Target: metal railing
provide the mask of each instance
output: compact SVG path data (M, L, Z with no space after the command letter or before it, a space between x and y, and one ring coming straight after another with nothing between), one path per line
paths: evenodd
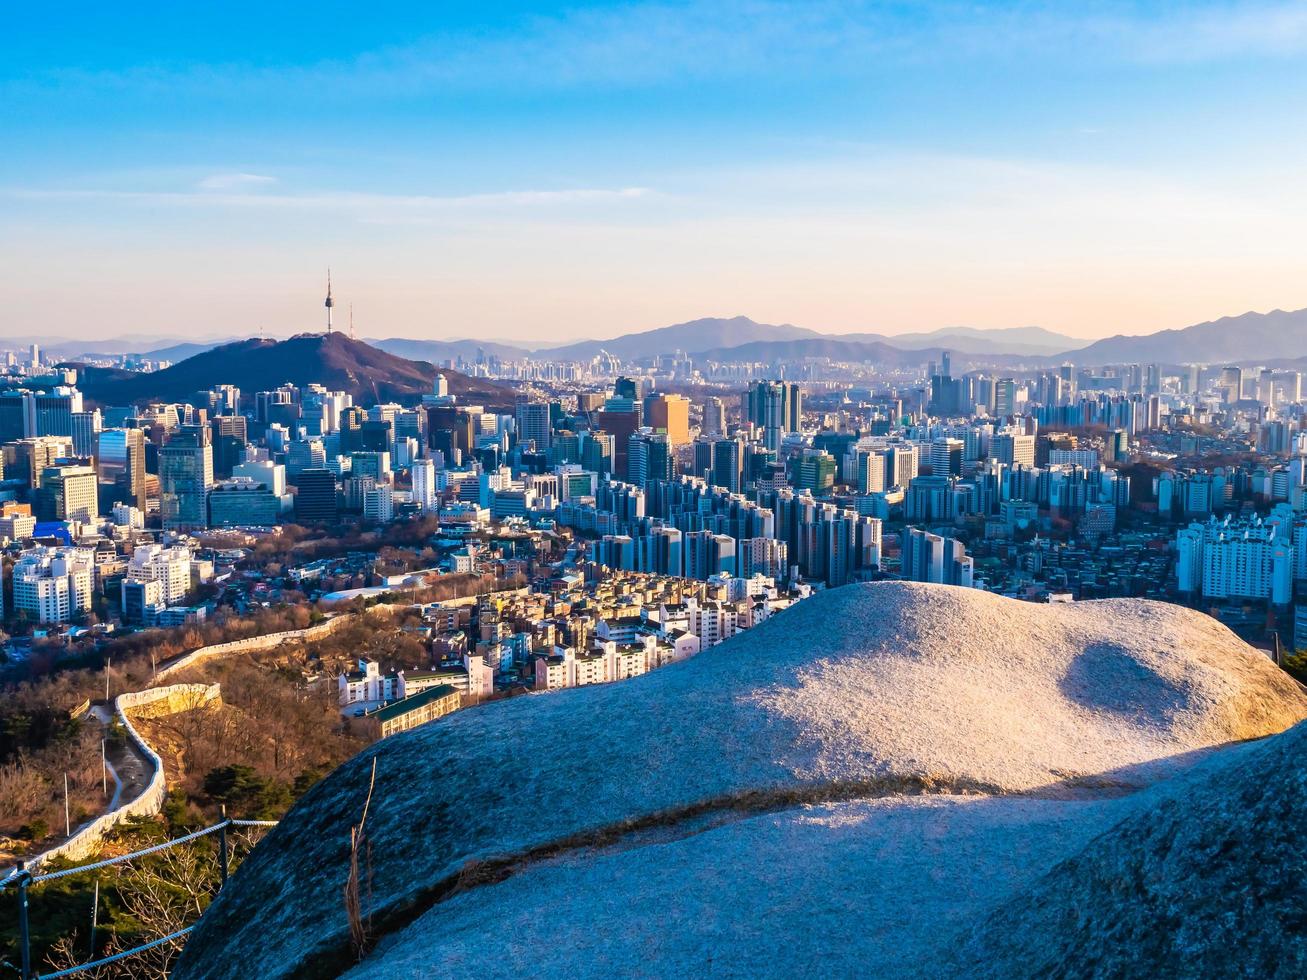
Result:
M193 930L194 924L136 947L99 959L49 973L39 974L33 971L31 961L31 939L29 917L29 889L35 885L132 861L217 833L219 841L219 891L229 877L229 856L228 827L276 827L277 821L229 819L223 806L218 823L149 847L99 861L44 873L34 873L26 868L25 862L20 861L12 872L0 881L0 891L12 886L18 888L18 907L21 980L52 980L93 970L147 951L185 936Z

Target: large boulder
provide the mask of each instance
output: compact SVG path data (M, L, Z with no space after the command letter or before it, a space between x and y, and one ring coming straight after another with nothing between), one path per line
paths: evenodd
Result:
M1307 972L1307 723L1238 754L1226 753L1172 783L1112 829L999 908L954 948L953 971L975 977L1094 975L1098 977L1199 977L1302 978Z
M178 966L177 977L334 976L353 964L342 889L348 869L350 828L359 821L375 759L376 782L367 822L370 929L381 947L361 968L386 971L386 956L418 955L420 962L394 960L396 974L515 971L504 955L499 915L530 914L543 934L586 931L592 943L554 949L558 972L594 976L637 961L644 973L669 974L711 966L727 972L777 972L784 944L792 966L847 941L830 922L815 932L800 922L803 911L766 897L834 886L846 868L854 880L875 880L878 848L891 847L909 863L966 837L973 863L960 880L989 904L949 906L972 915L992 908L1121 815L1133 792L1186 768L1213 747L1278 732L1307 716L1307 699L1300 687L1213 619L1172 605L1125 599L1046 607L949 587L880 583L825 592L695 658L620 684L515 699L468 710L374 745L313 789L253 853L200 922ZM649 876L665 854L670 868L712 877L719 889L684 890L683 917L653 929L654 949L630 932L571 904L572 893L627 901L630 919L658 923L658 895L677 897L677 880ZM1030 826L1041 843L1012 858L1001 884L986 880L1000 834L984 830L988 819L1008 828ZM673 930L737 895L727 931ZM902 936L870 910L871 942L883 951ZM796 855L794 864L756 865L753 854ZM911 910L889 893L880 907L902 919ZM824 820L844 828L838 848L820 828Z

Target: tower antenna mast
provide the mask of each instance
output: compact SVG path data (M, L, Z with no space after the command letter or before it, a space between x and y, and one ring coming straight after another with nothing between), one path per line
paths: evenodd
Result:
M326 332L329 336L333 331L332 320L332 316L333 302L331 288L331 277L330 268L327 269L327 293L325 303L327 317Z

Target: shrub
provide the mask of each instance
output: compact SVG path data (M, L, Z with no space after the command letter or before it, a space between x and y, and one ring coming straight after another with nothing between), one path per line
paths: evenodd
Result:
M42 840L49 836L50 830L47 821L41 818L35 818L18 828L17 835L20 839L33 842Z
M204 792L215 800L225 803L238 815L262 819L279 815L291 803L291 793L289 787L279 781L259 776L252 767L241 765L230 765L211 770L204 778Z

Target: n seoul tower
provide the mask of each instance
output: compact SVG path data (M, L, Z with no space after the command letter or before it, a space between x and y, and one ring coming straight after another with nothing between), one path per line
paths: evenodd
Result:
M330 270L328 267L327 274L327 292L324 306L325 305L327 317L326 333L329 335L333 332L332 319L332 315L333 301L331 291L331 277Z

